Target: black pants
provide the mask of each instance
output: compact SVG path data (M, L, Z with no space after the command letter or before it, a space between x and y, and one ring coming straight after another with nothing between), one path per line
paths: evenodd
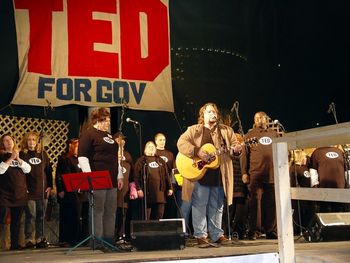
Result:
M302 231L302 229L308 227L316 211L316 202L314 201L298 200L292 200L293 218L293 224L294 234L300 234Z
M250 195L249 202L249 231L254 232L258 231L262 231L262 226L266 233L273 232L277 232L276 209L275 199L274 184L272 183L266 183L260 182L251 178L251 181L249 185L249 191Z
M130 236L130 218L131 214L129 209L127 208L118 207L117 209L116 216L116 228L115 226L116 232L116 237L117 239L126 237L127 240Z
M147 204L147 218L151 220L160 219L162 219L163 218L165 205L164 203L150 203L152 204Z
M19 242L19 237L20 223L22 215L24 211L24 206L19 206L21 207L11 207L5 208L7 207L1 207L0 210L0 216L1 224L5 224L6 217L7 213L7 211L9 211L11 215L10 233L11 241L11 248L9 249L17 249L20 247Z
M78 214L79 207L78 207L76 202L61 202L59 206L59 241L69 243L70 245L74 245L79 241L80 217Z
M230 230L230 234L234 233L235 231L238 235L239 239L242 239L245 235L247 231L248 220L247 219L248 209L248 205L247 198L245 197L235 197L234 196L232 205L229 206L229 216ZM227 210L226 205L225 203L222 221L222 227L225 233L225 235L228 235L227 216Z

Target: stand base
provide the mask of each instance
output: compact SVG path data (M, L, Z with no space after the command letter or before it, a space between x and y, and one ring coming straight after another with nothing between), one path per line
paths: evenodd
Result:
M119 249L101 238L98 237L94 235L91 235L89 236L73 247L68 250L65 254L68 254L86 242L91 239L92 239L92 249L94 250L96 249L95 244L96 241L103 245L105 245L111 249L111 250L116 252L120 250Z

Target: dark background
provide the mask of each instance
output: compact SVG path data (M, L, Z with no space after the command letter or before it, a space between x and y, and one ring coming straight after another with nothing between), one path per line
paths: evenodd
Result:
M210 101L215 102L224 113L228 114L234 102L239 101L239 113L245 133L252 125L254 113L261 110L266 112L272 119L278 119L288 131L293 131L334 124L335 120L333 114L328 114L327 110L331 102L335 103L338 122L350 121L349 84L349 61L350 57L349 24L349 5L347 1L248 0L170 0L170 10L171 60L175 113L144 111L125 109L124 119L128 117L140 121L142 129L142 144L151 139L158 132L163 132L168 138L168 148L176 152L176 140L187 126L196 123L198 110L203 103ZM87 118L87 108L75 105L57 107L53 111L49 110L45 116L43 107L10 105L18 80L18 68L16 38L13 13L12 0L0 0L0 56L1 60L0 77L0 114L64 120L70 123L70 137L77 137L82 123ZM128 147L135 159L139 153L139 140L132 124L124 123L121 128L128 137ZM116 132L120 124L121 107L111 108L112 118L112 133ZM239 129L234 117L234 130Z

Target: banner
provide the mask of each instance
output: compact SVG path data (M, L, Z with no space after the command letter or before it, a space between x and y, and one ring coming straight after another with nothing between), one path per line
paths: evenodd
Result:
M19 83L11 104L17 105L56 106L75 104L97 107L111 107L126 104L132 109L147 110L174 111L171 80L169 21L169 5L168 0L13 0L17 35L19 68Z

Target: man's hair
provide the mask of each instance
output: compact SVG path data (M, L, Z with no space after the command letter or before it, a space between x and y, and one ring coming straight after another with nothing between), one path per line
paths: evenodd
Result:
M207 106L212 106L215 110L217 114L217 119L220 120L221 118L221 117L220 113L215 103L209 102L205 104L200 108L199 113L198 120L198 124L204 124L204 112Z
M167 137L162 133L157 133L155 136L154 140L155 138L155 140L160 136Z
M261 115L265 115L263 116L267 117L267 114L263 111L259 111L254 114L254 117L255 119L255 115L260 114Z
M110 112L105 108L100 108L93 110L91 113L91 121L92 125L94 125L98 122L100 122L106 120L107 117L110 117Z

